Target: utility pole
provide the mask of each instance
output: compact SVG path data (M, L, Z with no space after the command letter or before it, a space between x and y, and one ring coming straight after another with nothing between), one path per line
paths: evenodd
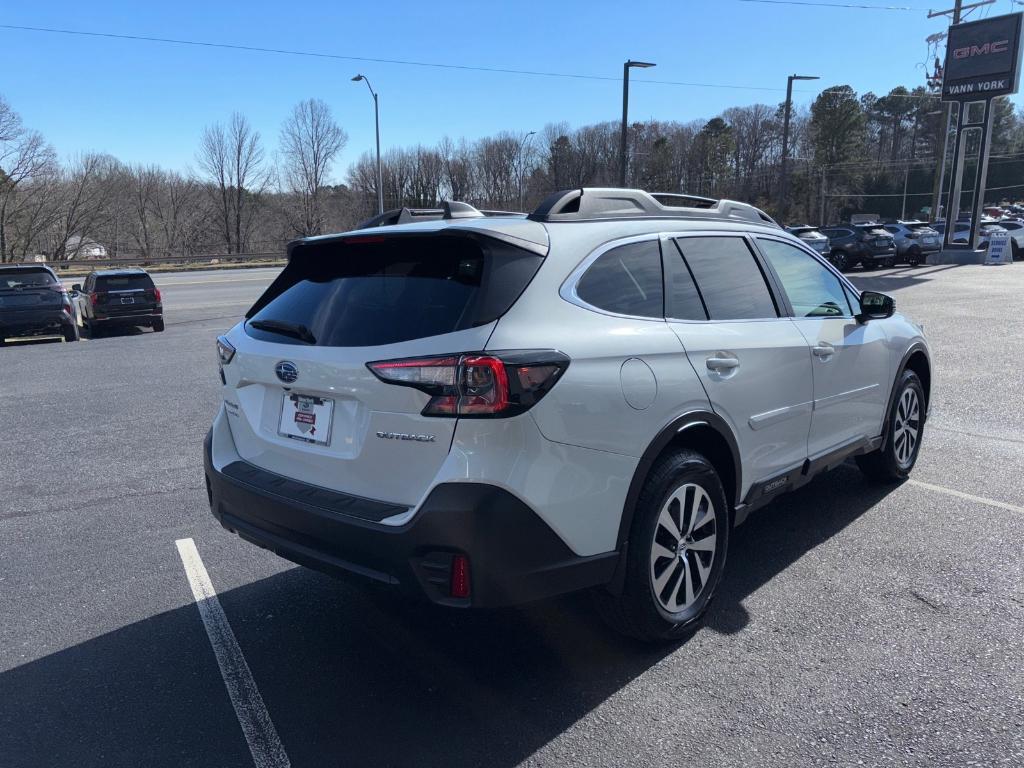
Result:
M901 220L906 220L906 209L907 191L910 165L905 168L905 174L902 199Z
M785 221L785 214L788 208L788 161L790 118L792 107L792 88L794 80L814 80L821 79L817 76L806 76L793 74L787 78L787 88L783 119L783 129L781 163L780 196L780 203L779 208L781 220Z
M620 142L620 169L619 186L625 189L627 174L627 154L628 150L627 143L628 119L629 75L630 68L650 68L656 66L654 63L628 60L623 65L623 82L622 115Z
M821 171L820 193L821 197L820 214L820 226L823 226L827 224L826 217L825 219L826 211L825 207L826 201L826 173L825 166L822 166Z
M931 218L934 222L937 218L942 198L950 123L952 116L952 102L945 102L943 107L941 149L938 171L935 176L935 180L933 189ZM929 19L941 16L952 16L952 26L961 23L963 12L987 5L993 4L996 0L982 0L964 5L963 0L955 0L955 8L939 11L929 12L928 17ZM959 212L957 210L954 214L954 221ZM946 211L947 223L950 219Z

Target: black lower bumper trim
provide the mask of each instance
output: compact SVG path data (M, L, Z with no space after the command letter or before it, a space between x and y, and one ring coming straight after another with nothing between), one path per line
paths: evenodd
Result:
M617 551L584 558L573 553L561 539L535 512L513 495L495 486L476 483L449 483L436 486L410 523L393 527L308 502L318 488L308 496L299 491L313 487L289 479L288 492L274 492L229 474L230 464L219 472L211 464L211 438L208 434L205 449L205 467L213 514L225 528L294 562L336 575L356 574L445 605L487 607L519 604L610 582L618 559ZM450 598L448 567L454 554L466 554L470 565L471 598Z

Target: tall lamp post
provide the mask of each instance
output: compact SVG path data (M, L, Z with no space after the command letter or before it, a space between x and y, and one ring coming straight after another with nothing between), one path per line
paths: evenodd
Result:
M365 82L374 100L376 139L376 159L377 177L378 215L384 212L383 196L382 171L380 149L380 138L379 105L378 94L374 91L368 79L363 74L358 74L350 79L356 82L361 81Z
M536 131L529 131L520 143L518 150L517 163L519 168L518 199L518 210L522 211L524 204L523 200L524 194L524 173L522 155L526 144L531 136L536 135Z
M780 194L780 218L785 220L785 213L788 208L788 162L790 118L792 106L792 89L794 81L814 80L821 79L817 76L794 75L788 76L786 99L784 108L781 165Z
M623 64L623 94L622 117L620 144L620 187L626 187L627 165L627 131L628 109L629 77L630 68L650 68L657 65L653 63L628 60Z

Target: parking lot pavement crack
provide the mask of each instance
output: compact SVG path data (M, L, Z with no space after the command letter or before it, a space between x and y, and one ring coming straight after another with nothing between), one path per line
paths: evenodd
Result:
M164 490L147 491L99 497L83 502L75 502L75 508L79 510L85 510L92 507L122 500L128 495L134 502L141 499L179 494L183 491L202 490L201 484L179 486ZM59 513L68 509L67 503L63 501L59 503L49 504L40 508L9 512L0 512L0 521L15 519L50 513Z
M914 589L908 589L909 593L920 602L937 612L943 612L943 607Z
M934 425L929 422L929 426L933 429L943 432L947 432L974 438L1024 445L1024 439L1006 437L976 432L961 430L949 427Z

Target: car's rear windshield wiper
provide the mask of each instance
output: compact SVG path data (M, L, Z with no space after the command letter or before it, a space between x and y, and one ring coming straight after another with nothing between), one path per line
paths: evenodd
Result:
M257 329L289 336L312 345L316 345L316 338L306 326L301 324L294 324L283 321L275 320L252 320L248 323L250 327Z

